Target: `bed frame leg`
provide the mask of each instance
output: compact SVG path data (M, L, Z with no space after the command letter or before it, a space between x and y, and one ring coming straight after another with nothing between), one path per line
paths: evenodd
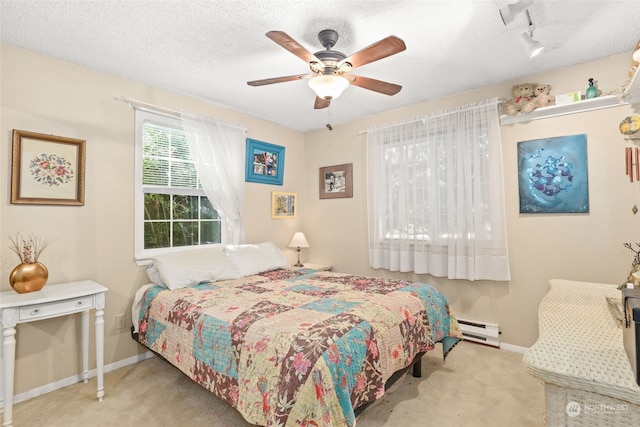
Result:
M412 373L413 377L418 378L422 377L421 376L421 357L417 357L413 365L413 371Z

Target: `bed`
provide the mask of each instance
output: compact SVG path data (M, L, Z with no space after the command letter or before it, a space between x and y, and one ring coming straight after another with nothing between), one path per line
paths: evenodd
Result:
M427 284L289 267L281 252L270 243L258 245L239 245L216 250L215 261L203 252L178 255L179 259L155 258L150 277L158 276L153 283L142 287L136 294L133 310L133 337L140 343L165 359L193 380L238 410L249 423L266 426L354 426L359 411L383 396L386 386L441 342L444 358L463 336L443 294Z

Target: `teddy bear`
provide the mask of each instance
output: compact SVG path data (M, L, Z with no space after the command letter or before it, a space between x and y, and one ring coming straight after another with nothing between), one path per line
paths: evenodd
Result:
M551 85L547 84L543 85L539 84L534 87L534 92L535 96L533 102L536 107L537 108L555 105L555 97L550 95Z
M533 102L534 98L534 90L535 84L527 83L514 85L512 88L512 92L513 98L507 100L502 104L504 110L507 114L512 116L517 114L521 111L527 113L534 110L536 107Z

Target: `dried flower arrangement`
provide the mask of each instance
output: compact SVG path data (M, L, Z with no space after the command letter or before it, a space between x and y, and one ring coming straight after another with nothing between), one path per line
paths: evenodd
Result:
M29 264L37 262L44 249L49 245L51 241L47 239L44 239L39 236L30 235L25 238L19 233L16 233L15 238L9 238L11 242L10 249L17 254L20 259L21 263Z
M634 246L629 242L623 244L625 248L629 249L634 255L632 261L632 267L626 281L618 286L618 289L622 289L626 288L628 283L633 284L635 288L638 287L640 278L638 276L640 269L640 243L636 243L635 246L639 249L634 249Z
M636 245L639 249L638 250L634 249L631 243L624 243L624 247L628 249L634 253L634 257L632 261L632 267L635 269L639 267L640 267L640 243L636 243Z

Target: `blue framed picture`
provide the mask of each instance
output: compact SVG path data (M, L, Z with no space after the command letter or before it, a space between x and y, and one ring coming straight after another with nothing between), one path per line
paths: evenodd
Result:
M248 138L246 139L246 168L245 181L277 185L283 185L285 151L284 147Z
M518 174L520 205L520 213L589 213L588 177L587 162L587 142L586 133L566 136L518 142L517 150L518 154Z

